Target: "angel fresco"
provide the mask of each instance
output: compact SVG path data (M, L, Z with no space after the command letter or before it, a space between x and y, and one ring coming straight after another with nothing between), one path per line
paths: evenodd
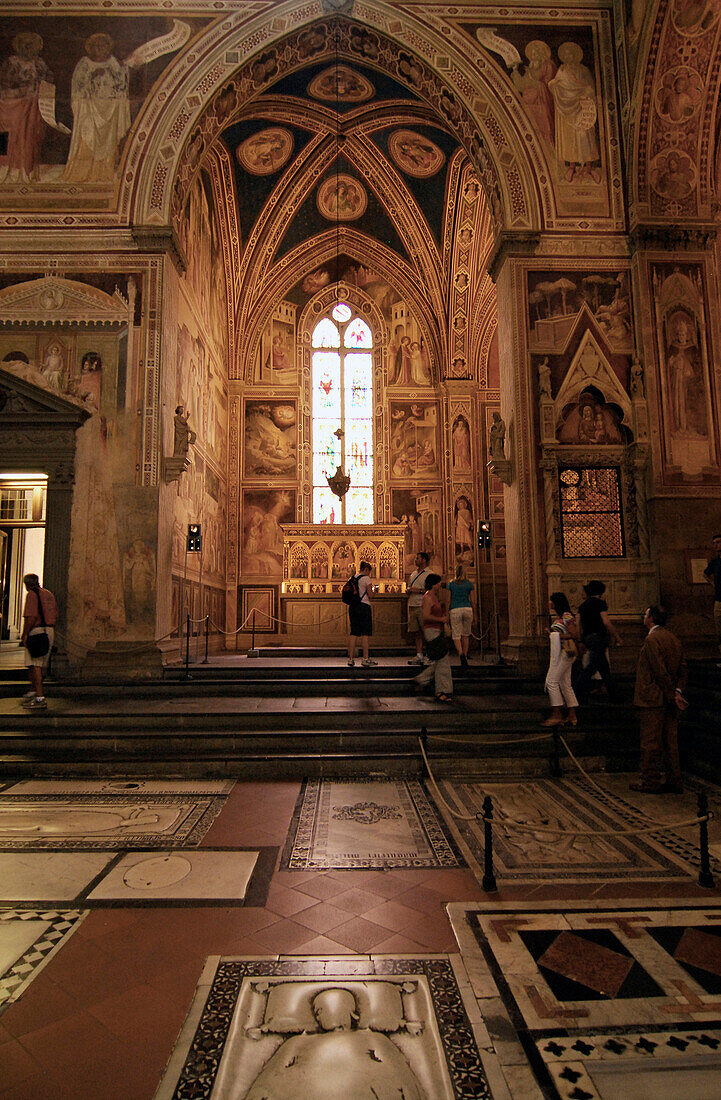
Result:
M281 127L267 128L243 141L236 149L236 155L239 162L246 170L255 175L263 176L275 173L287 162L293 147L293 138L291 132Z
M327 220L349 221L360 217L366 209L368 198L365 190L357 180L350 176L341 174L328 179L319 187L317 195L317 205L320 212Z

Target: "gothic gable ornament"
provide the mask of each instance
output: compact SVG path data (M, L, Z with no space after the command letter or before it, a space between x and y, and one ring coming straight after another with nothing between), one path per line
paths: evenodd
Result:
M118 290L111 296L88 284L52 276L42 278L0 289L0 322L26 322L36 324L65 324L122 325L128 322L129 306Z
M41 432L52 426L76 429L90 416L90 411L74 401L40 388L8 371L0 365L0 433L15 429L29 429Z
M563 410L570 404L577 402L584 390L592 387L600 391L607 404L612 403L619 406L623 412L626 424L631 422L631 402L626 392L591 331L587 330L583 337L554 401L554 422L556 427L561 423Z

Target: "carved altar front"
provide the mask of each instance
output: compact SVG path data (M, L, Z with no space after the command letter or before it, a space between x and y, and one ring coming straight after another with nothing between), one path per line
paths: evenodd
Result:
M405 614L404 545L406 530L402 524L372 525L283 524L283 577L281 591L282 611L281 618L287 633L321 645L344 642L348 634L348 615L339 597L342 587L347 578L359 571L361 561L369 561L375 592L373 598L374 637L388 644L405 643Z

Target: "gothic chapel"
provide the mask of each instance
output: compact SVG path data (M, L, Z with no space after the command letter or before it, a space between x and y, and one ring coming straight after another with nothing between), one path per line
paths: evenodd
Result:
M234 972L246 1016L228 1032L248 1079L217 1078L215 1097L480 1098L666 1096L603 1086L552 1049L534 1046L538 1087L488 1067L462 1071L453 1037L472 1034L452 975L417 953L454 948L441 902L483 897L470 865L484 812L469 793L456 838L413 802L436 848L427 856L299 856L296 846L274 872L284 814L320 844L308 807L312 791L336 828L395 828L411 804L328 791L291 762L330 717L332 690L314 679L324 714L305 726L294 713L286 772L305 784L303 810L281 781L261 790L254 824L229 786L225 742L197 759L183 742L172 775L214 781L192 796L156 786L133 804L134 764L190 722L190 707L169 730L177 700L131 694L107 704L143 707L144 727L115 766L117 715L98 717L92 775L128 797L128 812L104 807L105 787L58 824L45 804L31 842L66 853L81 886L2 893L5 862L25 843L16 799L40 798L33 776L69 779L51 798L76 797L85 749L62 741L98 683L153 693L192 656L236 669L262 648L290 666L306 646L345 657L348 629L340 589L365 560L374 582L372 649L407 665L407 582L421 553L445 582L462 569L475 588L477 633L528 701L548 663L548 594L563 591L575 610L590 578L598 577L623 647L613 665L629 679L638 655L645 609L662 602L688 654L718 660L713 592L704 573L721 520L721 145L721 0L519 0L506 6L486 0L2 0L0 15L0 666L14 663L23 629L24 575L36 573L58 602L52 690L45 719L5 702L0 793L10 773L31 783L0 805L0 904L28 904L64 936L84 909L72 981L108 974L110 945L127 970L178 953L164 977L144 977L132 1043L116 1015L100 1037L102 1004L123 985L89 993L75 1036L63 1031L63 1049L103 1049L96 1093L57 1047L63 1073L41 1060L64 1009L71 954L66 946L21 997L0 973L0 1053L11 1046L16 1099L143 1100L153 1094L208 955L276 957ZM558 1041L579 1024L572 992L590 987L586 1038L610 1025L595 1009L638 978L651 1002L663 984L652 964L667 940L633 963L634 935L610 965L612 925L588 935L604 958L559 979L552 994L524 977L515 1023ZM335 966L341 951L365 952L342 986L305 987L301 1008L278 958L300 949ZM259 681L212 729L231 739L243 723L254 737L251 768L267 763L262 706L281 705ZM311 1092L289 1069L340 1058L340 1047L367 1062L364 1087L336 1078L332 1091ZM667 1018L721 1042L696 978L681 977ZM148 879L124 866L93 887L109 859L140 859L134 848L156 848L146 873L161 876L169 913L189 921L161 934ZM368 760L390 757L392 706L369 676L361 721L377 739ZM257 869L216 889L193 884L230 845L252 846ZM484 704L480 675L466 715L413 699L413 739L427 720L450 736ZM519 891L543 857L526 824L523 843L504 848L503 865ZM498 932L496 976L516 965L508 937L555 964L543 930ZM360 977L373 949L404 958L370 994ZM708 996L721 996L720 925L687 965L714 958ZM171 849L197 845L224 798L238 819L215 821L200 867ZM194 1085L166 1085L157 1097L210 1095L197 1064ZM228 925L207 935L201 916L214 896ZM30 1017L34 989L47 1035L33 1047ZM131 898L141 897L132 947L122 941ZM627 863L615 847L598 889ZM585 860L575 831L558 859ZM676 874L654 847L654 882ZM448 991L437 1041L427 1020ZM214 708L198 687L194 723ZM457 915L453 933L468 946L471 926ZM338 874L362 874L342 898ZM707 752L721 775L718 737ZM604 753L602 722L592 752Z

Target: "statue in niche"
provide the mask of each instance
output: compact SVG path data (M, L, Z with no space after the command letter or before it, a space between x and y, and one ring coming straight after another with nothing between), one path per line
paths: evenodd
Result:
M538 366L539 392L539 397L552 398L551 385L551 372L548 357L545 357Z
M358 1008L355 995L348 989L331 987L320 991L312 1000L312 1011L320 1030L293 1035L286 1039L261 1070L246 1096L246 1100L294 1100L303 1095L312 1096L314 1100L336 1100L341 1095L363 1100L422 1100L423 1093L412 1070L399 1049L385 1033L369 1028L358 1028Z
M195 443L196 439L196 434L190 427L188 423L188 413L185 413L183 404L176 406L174 417L174 441L173 458L187 458L189 446Z
M506 426L499 412L494 411L492 415L493 419L489 435L489 453L493 461L505 461L505 456L504 444L505 445Z
M469 471L471 467L470 435L468 423L463 416L459 416L456 420L453 429L452 437L453 443L453 466L455 470L464 471Z
M632 397L637 398L643 398L645 394L644 372L642 364L638 358L634 356L630 372L630 388Z

